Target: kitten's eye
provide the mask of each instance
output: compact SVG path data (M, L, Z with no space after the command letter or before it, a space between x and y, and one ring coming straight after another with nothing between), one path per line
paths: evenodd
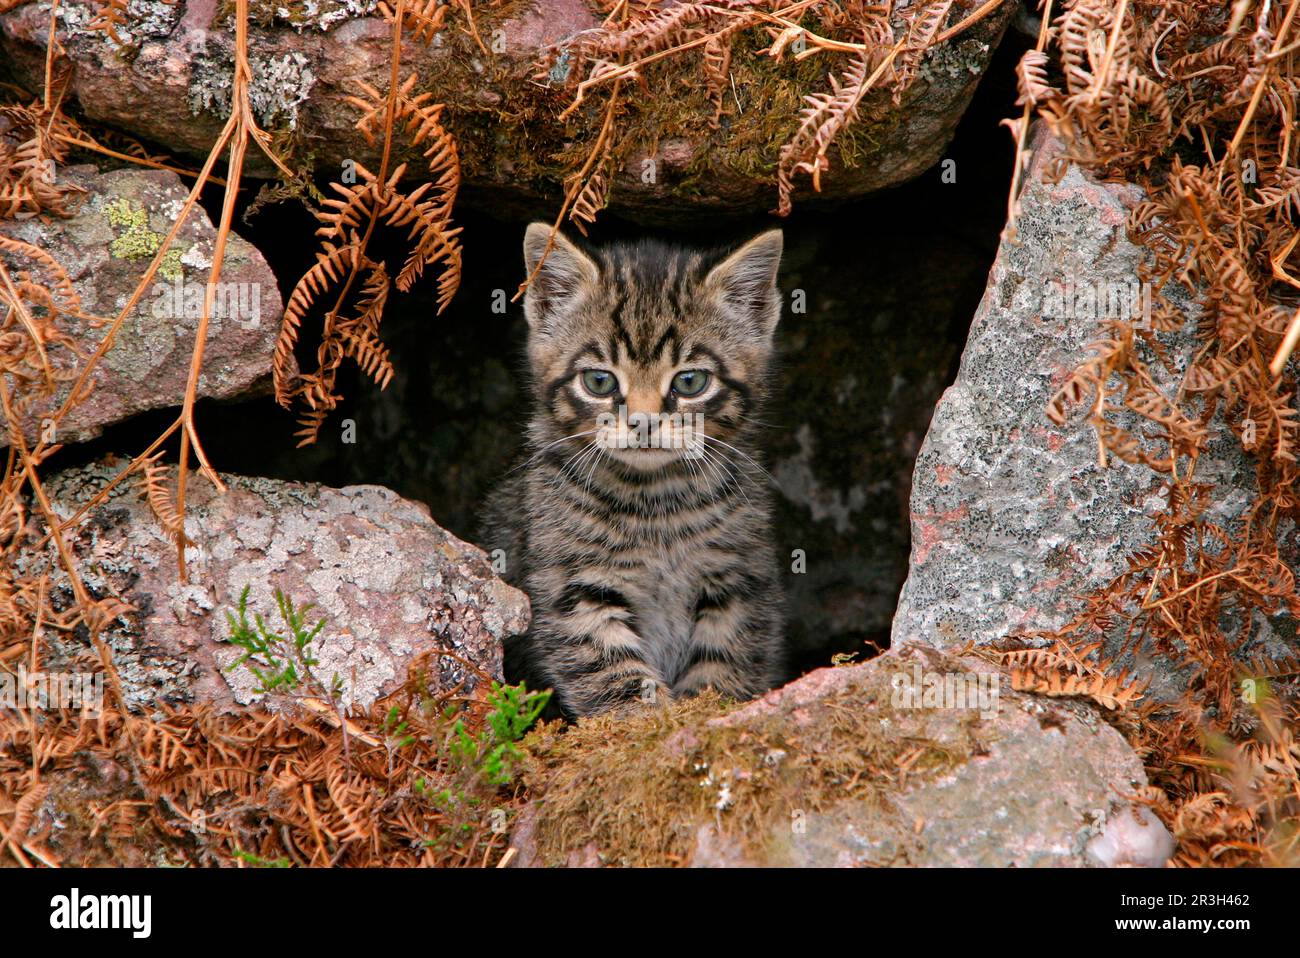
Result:
M607 370L590 369L582 372L581 377L584 388L594 396L602 397L610 395L617 389L618 383L616 376Z
M687 370L679 373L673 378L671 387L673 392L681 396L690 397L698 395L704 391L710 381L710 372L703 370Z

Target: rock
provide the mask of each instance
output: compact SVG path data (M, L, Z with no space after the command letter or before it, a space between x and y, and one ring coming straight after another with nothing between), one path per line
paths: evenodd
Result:
M1121 866L1160 867L1172 856L1175 845L1173 837L1149 808L1142 806L1131 806L1126 812L1110 817L1101 832L1090 841L1086 850L1089 857L1099 864L1109 867Z
M1005 676L981 660L911 646L860 665L821 669L742 707L722 710L712 698L648 709L627 719L586 718L563 734L547 725L527 741L532 764L525 778L534 797L511 836L519 867L599 864L723 866L1003 866L1161 864L1173 849L1168 831L1133 801L1147 783L1139 758L1093 705L1012 692ZM970 698L913 701L908 690L925 691L931 678Z
M486 53L452 12L450 25L428 45L408 36L403 49L403 73L418 72L434 102L447 104L446 121L457 140L466 186L491 193L497 209L502 199L555 202L564 176L584 159L574 154L602 122L599 96L568 125L557 117L573 96L534 79L541 50L600 23L604 14L586 0L514 0L473 11ZM706 126L713 113L695 56L654 69L646 75L655 92L634 98L635 128L655 131L654 143L634 141L614 179L613 204L641 220L688 222L702 211L762 211L774 206L777 151L797 127L802 94L825 91L828 65L820 56L798 65L739 51L730 65L735 84L718 132ZM89 0L68 0L59 6L63 45L73 66L70 95L87 118L130 132L193 159L207 154L228 112L233 45L228 6L207 0L168 5L158 0L133 0L120 45L87 27L92 15ZM378 152L354 129L358 111L343 98L361 94L355 80L388 77L390 30L373 0L330 0L284 3L254 0L249 31L252 102L264 127L289 132L301 148L295 161L333 177L346 159L377 170ZM868 96L846 156L833 149L822 199L828 201L897 184L932 166L940 156L1014 10L1008 3L927 58L918 81L897 106L887 91ZM49 7L30 2L0 17L0 48L20 82L36 91L43 82ZM247 165L251 175L271 176L273 167L253 148ZM954 23L968 11L956 4L950 17ZM656 176L644 177L647 159L655 163ZM800 198L813 192L803 183Z
M50 442L75 442L95 437L107 426L147 410L182 404L203 297L208 281L216 230L201 206L192 211L155 277L92 375L93 391L54 429L48 417L63 404L85 363L64 346L51 345L48 350L60 384L53 396L32 396L23 426L29 442L42 435ZM188 194L177 175L167 171L128 169L100 174L87 164L60 171L60 179L87 192L73 217L0 221L0 234L42 249L66 268L81 300L81 311L102 321L63 315L58 322L84 356L92 354L146 271ZM230 235L197 391L200 397L226 399L269 391L273 351L283 308L275 278L261 254L239 236ZM50 282L49 271L19 253L0 251L0 258L11 271L30 271L43 282ZM0 445L8 445L8 433L2 435Z
M1126 218L1144 194L1132 184L1100 183L1073 165L1056 186L1042 182L1043 170L1062 147L1041 128L1033 139L1034 159L1021 196L1020 245L1002 244L969 335L957 377L938 405L916 463L911 500L912 549L909 573L892 626L893 644L957 648L969 641L984 645L1015 633L1057 629L1082 610L1082 597L1126 570L1126 558L1152 541L1152 516L1163 504L1161 476L1148 468L1112 459L1106 468L1099 466L1096 435L1082 414L1058 428L1044 414L1050 398L1087 355L1087 345L1104 337L1103 317L1083 315L1083 290L1134 289L1143 252L1126 238ZM1216 496L1209 518L1227 529L1234 528L1254 486L1254 475L1228 444L1219 443L1202 456L1197 474L1227 492ZM1171 286L1168 293L1189 320L1183 330L1159 335L1184 365L1192 354L1196 306L1191 296ZM1185 686L1169 667L1140 656L1132 665L1154 683L1150 693L1161 699L1174 698ZM1274 645L1273 625L1261 617L1252 651ZM1073 283L1074 316L1047 297L1066 290Z
M107 635L129 703L147 712L164 704L205 703L227 713L256 700L253 676L243 668L228 671L239 650L224 640L229 633L226 612L236 608L242 588L249 586L248 614L260 613L272 629L283 629L273 593L281 589L297 605L314 604L306 619L310 626L323 616L327 625L313 644L317 675L326 685L336 673L343 682L343 705L364 709L405 683L409 666L428 655L427 686L433 696L463 686L459 693L470 697L485 693L488 680L501 680L501 640L526 630L530 614L526 596L496 579L482 552L444 531L432 521L426 508L377 486L326 487L228 475L229 491L221 496L201 477L190 484L185 529L194 546L187 549L188 582L179 582L174 545L142 499L120 485L76 535L74 545L88 587L98 595L113 590L137 610L116 620ZM53 475L46 483L57 513L65 518L107 484L126 462L104 461ZM77 654L51 637L47 670L56 671L60 656Z

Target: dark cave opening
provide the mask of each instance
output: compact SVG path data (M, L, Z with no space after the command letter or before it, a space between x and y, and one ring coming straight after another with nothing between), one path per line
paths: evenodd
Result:
M907 571L910 542L909 497L912 466L938 399L953 378L1004 222L1013 146L998 121L1015 113L1015 65L1028 41L1013 30L1005 36L943 160L916 181L854 202L819 208L800 190L794 214L784 221L766 215L719 220L655 234L695 246L733 243L776 224L785 230L786 250L780 284L789 306L794 289L806 294L806 313L785 312L778 334L782 371L767 415L766 463L778 486L775 538L781 555L803 551L807 572L788 577L793 676L826 663L838 652L868 657L887 645L891 614ZM517 456L526 402L519 371L526 327L518 303L499 313L493 304L512 297L522 277L521 245L525 224L555 212L466 194L455 215L463 239L465 268L460 288L448 311L436 317L432 278L390 301L381 334L393 353L397 375L383 392L347 363L339 381L344 400L314 446L295 449L295 417L268 396L239 402L200 402L197 418L208 454L219 471L339 486L374 482L428 505L436 521L463 539L475 541L478 508ZM290 202L265 207L236 229L267 257L285 297L313 261L315 221L301 204ZM110 452L134 456L173 420L176 410L158 410L109 429L97 440L64 449L51 465L76 465ZM644 231L607 209L590 233L596 243ZM317 342L308 324L300 337L299 362L313 369ZM213 188L202 199L215 221L222 195ZM344 421L353 422L352 442L345 442Z

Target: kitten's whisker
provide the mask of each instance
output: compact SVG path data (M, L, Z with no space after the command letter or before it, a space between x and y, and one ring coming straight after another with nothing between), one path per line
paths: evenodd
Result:
M718 467L706 451L701 449L701 455L698 460L699 472L706 467L713 478L714 487L710 490L712 494L709 498L712 503L726 496L728 488L728 482L724 473L719 471ZM691 468L696 470L696 464L692 464Z
M710 466L709 472L715 483L720 485L721 476L716 472L702 455L699 447L695 447L681 457L686 463L694 478L703 478L703 466ZM696 469L697 462L702 468Z
M507 473L507 477L520 470L534 463L552 447L568 440L594 434L599 430L595 429L591 429L557 439L538 450L535 454Z
M727 470L735 489L743 496L749 505L753 505L744 486L745 481L754 485L758 488L762 488L760 484L755 480L750 471L744 468L742 464L715 450L710 450L710 454L715 456L718 460Z
M709 456L705 447L701 443L692 446L682 458L689 464L694 460L699 462L703 466L707 466L715 482L721 491L725 491L726 483L723 474L719 473ZM695 471L692 465L693 472Z
M575 465L578 469L588 453L589 454L597 441L593 440L587 444L577 453L569 458L560 468L556 480L557 484L573 478L572 473L576 472Z
M776 428L775 424L765 420L752 417L740 416L738 418L741 423L753 425L763 429L769 429Z
M723 485L722 490L724 494L728 488L732 487L743 496L747 504L752 506L752 502L738 479L740 471L736 465L729 460L725 459L715 452L704 447L704 454L717 464L725 473L729 481Z
M730 444L711 436L705 435L701 433L702 438L708 441L731 450L741 456L755 469L760 472L775 486L777 485L776 481L769 471L745 452Z
M707 467L715 488L709 491L725 492L726 485L723 476L719 474L715 467L706 456L702 455L697 458L689 458L685 461L691 463L691 467L699 479L704 480L704 471Z
M584 492L589 494L591 481L594 476L595 471L601 460L599 443L596 443L597 453L592 459L591 467L588 472L587 478L584 483Z
M597 441L593 440L587 444L576 454L567 461L561 469L561 476L569 476L571 467L573 471L571 478L576 480L577 473L582 467L588 455L598 451L599 445Z
M567 459L561 466L559 471L561 475L565 474L573 463L582 457L590 449L590 444L584 444L578 451Z
M700 460L702 468L707 468L712 476L717 497L721 498L727 495L732 485L731 481L724 471L720 471L718 466L709 458L705 457Z
M684 463L691 477L691 483L694 487L702 477L699 471L690 457L684 456L678 459Z

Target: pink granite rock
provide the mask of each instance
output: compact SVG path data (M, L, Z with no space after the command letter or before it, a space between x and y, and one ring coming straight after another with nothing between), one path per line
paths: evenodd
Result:
M588 839L602 824L632 817L647 834L681 835L689 851L680 863L698 867L785 866L811 867L872 865L1033 867L1162 864L1174 847L1168 831L1135 800L1147 783L1141 761L1091 704L1013 693L1005 676L982 660L917 647L885 654L861 665L821 669L724 715L694 721L664 737L651 730L642 752L616 734L582 756L595 800L551 808L546 771L530 777L532 799L511 835L518 867L667 864L655 849L607 847ZM705 796L686 805L623 792L621 772L630 760L653 767L665 794L680 789ZM931 680L983 691L974 699L910 697L907 688L923 690ZM908 743L918 751L907 770L870 766L897 743ZM573 847L553 849L542 839L548 831L573 836ZM827 778L809 772L832 755L836 772ZM862 774L875 778L866 794L852 787ZM572 775L562 764L552 774Z
M163 264L92 375L93 390L53 429L50 415L63 404L84 364L69 350L52 345L50 359L62 375L55 394L36 398L27 411L24 428L29 442L39 435L51 442L74 442L95 437L106 427L146 410L179 406L183 400L202 301L209 278L216 231L202 206L194 207ZM60 180L86 191L72 218L46 217L0 222L0 233L43 250L68 270L84 312L97 320L64 315L57 322L83 356L92 354L142 278L188 194L177 175L167 171L128 169L100 174L89 164L60 171ZM197 391L201 398L227 399L270 391L272 359L283 307L275 278L259 251L234 234L228 240ZM47 283L50 277L36 263L16 253L0 252L0 259L14 272L30 271ZM8 444L8 434L0 435L0 446Z
M342 681L344 705L365 708L405 682L409 665L428 653L430 694L457 689L466 697L485 692L487 679L501 679L501 640L528 628L528 598L496 577L482 552L436 526L425 507L377 486L326 487L228 475L229 491L221 496L202 478L191 483L186 516L188 583L179 582L174 546L141 498L120 486L73 541L88 586L101 593L111 589L137 609L116 621L108 636L129 700L146 711L163 703L202 702L229 712L256 700L254 678L243 668L228 670L240 650L224 641L229 633L226 612L236 608L242 588L249 586L248 608L281 629L273 592L279 588L299 606L310 603L309 624L324 616L327 626L313 644L317 675L327 684L336 673ZM67 517L126 463L105 461L53 475L46 483L58 513Z

